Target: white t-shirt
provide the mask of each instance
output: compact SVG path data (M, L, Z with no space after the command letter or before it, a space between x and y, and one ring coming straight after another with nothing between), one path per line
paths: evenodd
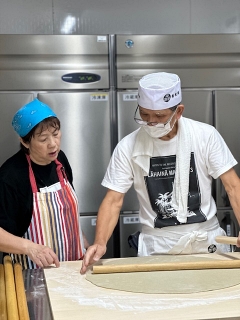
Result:
M177 136L167 142L160 139L154 139L153 155L150 160L151 162L151 167L148 174L133 161L132 154L139 129L125 137L119 142L114 151L104 178L102 182L103 186L121 193L127 193L133 182L139 201L139 218L143 226L154 228L170 227L176 225L176 219L171 216L171 193L172 189L168 189L174 179L174 171L176 158L177 142ZM212 176L214 180L237 164L235 159L221 136L213 126L185 118L192 132L192 140L191 161L189 179L189 197L188 197L190 213L187 224L203 222L212 219L216 213L216 205L211 193ZM158 167L163 168L165 166L166 177L163 171L155 173L155 179L153 182L153 194L156 186L160 184L165 192L158 192L159 198L155 195L151 195L151 180L154 174L151 170ZM173 176L169 177L171 173Z

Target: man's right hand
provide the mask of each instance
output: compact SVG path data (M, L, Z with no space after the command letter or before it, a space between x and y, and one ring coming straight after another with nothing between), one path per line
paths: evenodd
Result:
M104 245L94 244L88 248L85 254L84 258L82 262L82 267L80 271L80 272L82 275L86 273L88 267L98 261L104 255L106 251L106 246Z

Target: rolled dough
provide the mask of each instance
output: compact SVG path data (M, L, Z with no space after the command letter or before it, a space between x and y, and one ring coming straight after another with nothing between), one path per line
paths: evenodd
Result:
M240 284L240 269L208 269L204 270L189 270L146 272L124 273L102 274L95 274L89 273L86 275L86 279L97 286L111 289L137 293L160 294L192 293L216 290L234 286ZM144 257L116 259L106 262L106 264L118 264L151 263L169 262L190 261L197 261L210 260L207 258L201 258L189 256L168 256L152 257Z

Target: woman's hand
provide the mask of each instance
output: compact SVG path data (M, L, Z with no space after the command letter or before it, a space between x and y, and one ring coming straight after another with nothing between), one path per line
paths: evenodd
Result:
M60 266L60 263L58 258L54 251L50 248L46 246L34 243L30 241L29 241L26 249L26 253L33 262L41 268L51 266L49 265L55 264L56 268Z

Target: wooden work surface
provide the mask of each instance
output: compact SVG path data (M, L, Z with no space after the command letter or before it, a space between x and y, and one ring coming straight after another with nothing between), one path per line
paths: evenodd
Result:
M101 318L105 320L123 320L170 319L240 319L240 284L232 287L219 290L190 294L151 294L133 293L115 290L101 288L94 285L85 279L85 275L80 275L81 261L74 262L62 262L60 268L50 268L44 270L48 291L51 306L54 320L69 320L86 319L97 320ZM230 253L226 255L211 254L207 255L197 255L197 257L205 257L215 259L240 259L240 253ZM104 264L117 259L100 260ZM175 256L169 256L170 259Z

